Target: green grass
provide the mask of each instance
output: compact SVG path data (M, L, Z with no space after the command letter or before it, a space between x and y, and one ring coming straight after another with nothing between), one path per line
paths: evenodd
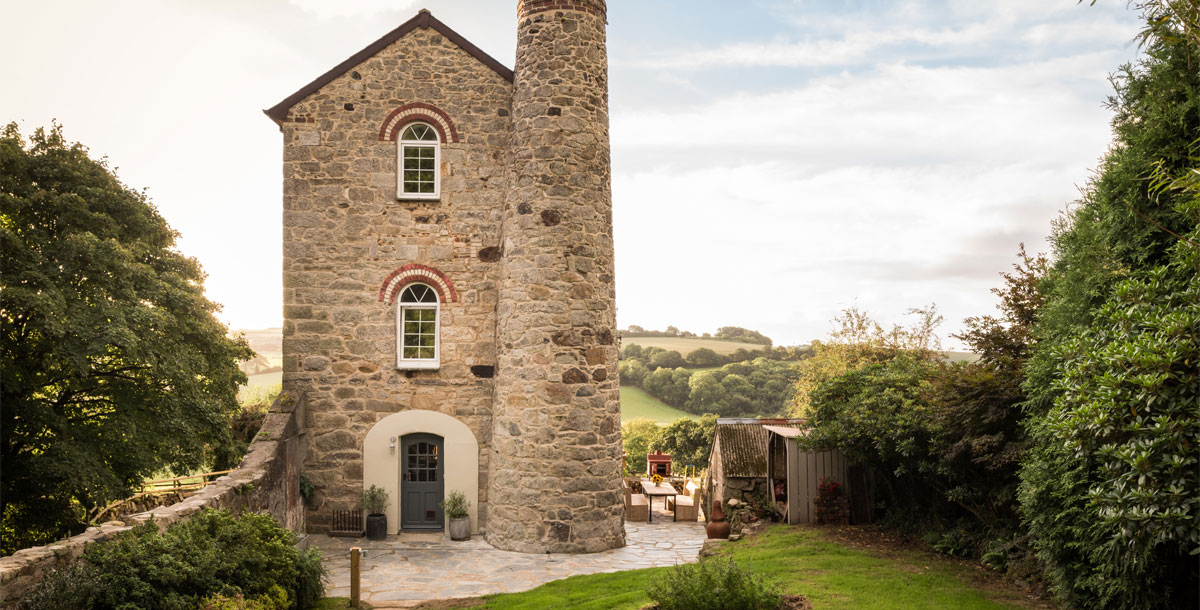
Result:
M622 348L630 344L637 344L644 348L651 347L657 347L671 351L676 351L685 356L690 352L700 348L708 348L719 354L728 355L741 348L751 351L767 347L759 344L734 342L710 339L698 338L663 337L621 337Z
M350 599L345 597L328 597L318 600L316 605L312 607L312 610L335 610L350 609ZM374 607L364 601L360 601L359 610L370 610Z
M823 531L816 528L776 525L753 538L725 545L722 554L778 586L783 593L804 595L820 610L956 609L961 610L995 610L1020 608L1018 594L973 588L971 567L927 554L913 551L889 552L887 559L845 547L829 539ZM484 608L495 610L516 610L550 608L571 608L585 610L620 609L639 609L650 602L644 591L660 580L667 568L653 568L607 574L579 576L552 582L523 593L487 596Z
M644 418L653 420L660 424L669 424L680 418L685 418L699 419L696 415L690 414L670 406L650 395L640 388L632 386L620 386L621 418L623 423L638 418Z

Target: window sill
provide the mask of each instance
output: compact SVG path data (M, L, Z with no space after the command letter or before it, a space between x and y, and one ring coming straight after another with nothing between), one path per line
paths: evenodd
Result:
M396 364L396 370L436 370L440 368L440 361L403 360L402 360Z
M433 202L440 202L440 194L428 195L405 194L403 195L398 195L396 198L397 201L410 201Z

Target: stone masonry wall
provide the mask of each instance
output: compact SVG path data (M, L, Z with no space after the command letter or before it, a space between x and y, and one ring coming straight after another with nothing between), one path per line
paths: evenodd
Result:
M520 3L513 106L513 133L503 225L503 251L497 334L499 362L493 432L494 453L487 538L495 547L526 552L592 552L624 545L620 438L608 125L604 2L600 0Z
M490 458L492 379L473 375L471 366L496 366L494 337L498 247L512 84L433 29L417 28L293 106L282 126L284 146L284 388L308 393L311 441L305 471L318 493L309 520L312 531L326 531L332 510L356 506L362 485L362 439L377 420L408 408L441 411L468 424L480 444L480 519L486 518L487 466ZM457 289L458 300L441 305L441 370L396 371L396 305L378 302L380 285L391 272L411 262L440 270ZM381 128L393 110L413 102L437 107L453 122L458 143L448 134L441 151L441 201L396 201L396 142L379 140Z
M55 544L21 550L8 557L0 558L0 610L15 609L19 601L40 582L49 570L67 567L79 559L88 546L111 538L151 519L161 528L185 519L205 508L229 510L234 513L251 512L268 513L291 531L299 532L304 530L304 512L298 488L299 463L304 453L305 433L303 426L305 406L303 398L282 393L273 405L260 430L237 469L181 502L130 516L124 521L110 521Z

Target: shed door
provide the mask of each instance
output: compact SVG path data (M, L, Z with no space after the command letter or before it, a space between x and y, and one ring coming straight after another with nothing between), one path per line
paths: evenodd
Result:
M419 433L402 436L401 490L401 529L443 529L443 515L440 503L444 496L444 463L443 438L434 434Z

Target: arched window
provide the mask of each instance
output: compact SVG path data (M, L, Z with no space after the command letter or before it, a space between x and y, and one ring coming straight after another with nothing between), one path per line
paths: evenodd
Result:
M429 124L422 122L414 122L405 126L398 141L398 199L438 199L440 194L440 140L438 132Z
M439 313L440 303L438 294L431 286L421 283L412 283L405 287L400 296L397 312L397 322L398 348L397 369L438 369L440 364L440 347L439 343L440 319Z

